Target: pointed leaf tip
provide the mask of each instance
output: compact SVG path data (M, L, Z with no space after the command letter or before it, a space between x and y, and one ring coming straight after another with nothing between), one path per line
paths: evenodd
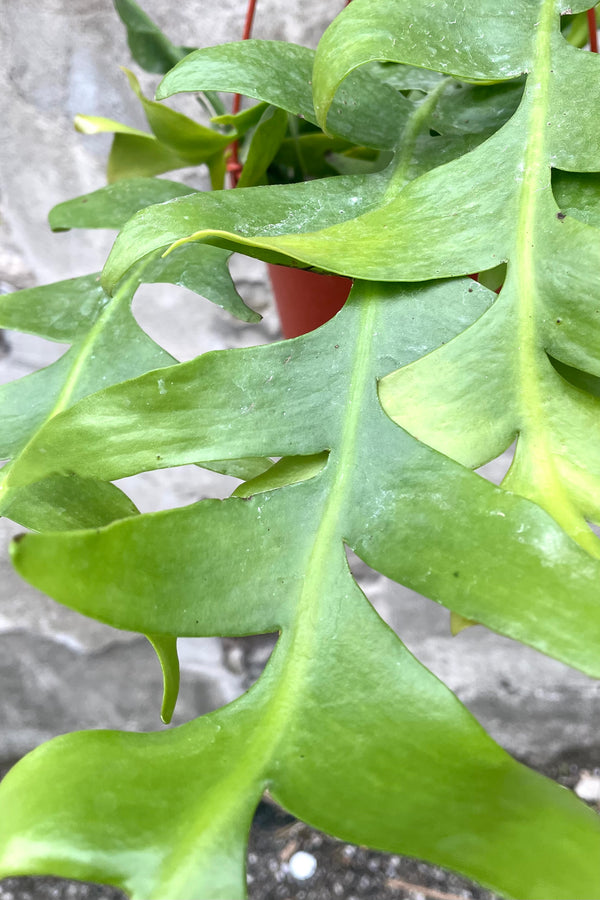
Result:
M177 638L169 635L146 635L156 653L161 666L163 677L163 695L161 709L161 718L164 724L169 724L172 719L178 696L180 681L180 669L177 648Z

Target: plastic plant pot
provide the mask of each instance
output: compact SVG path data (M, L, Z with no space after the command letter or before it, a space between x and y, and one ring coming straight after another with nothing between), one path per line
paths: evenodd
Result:
M282 331L285 338L293 338L313 330L331 319L343 306L348 296L352 283L351 279L339 276L322 274L297 268L268 264L268 271L281 323Z

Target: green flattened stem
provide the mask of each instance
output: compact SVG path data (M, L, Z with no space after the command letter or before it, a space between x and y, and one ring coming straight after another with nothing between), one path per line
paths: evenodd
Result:
M524 900L596 898L599 888L600 825L596 815L568 791L515 762L491 740L451 692L414 659L372 609L351 578L338 536L342 510L333 484L333 497L318 520L319 538L310 550L313 566L302 584L295 612L257 686L227 708L163 734L83 733L56 739L28 756L8 775L0 788L0 874L47 873L113 883L125 889L134 900L215 900L244 898L244 848L253 810L265 787L285 807L319 828L355 842L420 857L462 871L505 896Z
M526 642L591 674L600 673L593 635L600 637L597 584L599 567L540 506L495 487L398 428L381 410L376 391L379 375L414 360L435 347L449 347L474 319L483 321L494 294L468 280L412 288L360 285L337 318L309 336L265 347L211 354L169 372L165 395L149 375L100 393L57 419L45 434L44 453L30 452L21 463L34 481L63 464L107 479L163 464L178 465L212 454L316 456L312 473L302 459L300 479L290 470L278 482L278 467L262 482L246 485L244 494L225 501L209 501L115 525L101 532L25 538L15 550L15 563L25 577L61 601L119 627L174 636L275 630L286 625L309 562L306 554L325 500L331 497L331 480L340 471L354 516L345 520L343 537L369 564L469 618ZM168 430L163 460L156 460L156 448ZM122 553L138 561L122 573ZM289 541L289 521L297 522L295 542ZM355 448L340 458L341 445ZM86 558L86 570L74 563Z

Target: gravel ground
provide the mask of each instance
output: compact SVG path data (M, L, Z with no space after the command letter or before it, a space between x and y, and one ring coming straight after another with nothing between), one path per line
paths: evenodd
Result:
M259 805L251 832L248 860L249 900L383 900L500 900L496 896L454 873L406 857L376 852L344 843L312 829L268 802ZM0 900L123 900L124 895L116 889L51 878L22 877L0 880ZM543 772L569 788L574 788L600 812L600 746L595 750L570 751L543 768Z
M436 867L405 857L372 851L336 840L312 829L275 808L261 803L252 830L248 860L249 900L361 900L475 900L496 900L493 895L465 879ZM294 877L294 861L299 853L303 863L305 854L316 862L315 873L304 881Z

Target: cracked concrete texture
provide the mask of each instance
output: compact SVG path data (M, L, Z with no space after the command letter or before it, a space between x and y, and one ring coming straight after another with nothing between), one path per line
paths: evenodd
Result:
M77 112L107 115L143 129L145 122L117 64L130 64L128 48L110 0L5 0L0 28L0 107L5 125L0 140L0 289L11 290L100 269L114 235L92 231L51 235L44 219L53 204L103 185L108 140L78 135L70 123ZM53 734L79 727L156 728L158 724L161 673L150 648L139 636L115 631L64 609L23 583L12 571L5 552L9 537L20 529L4 520L0 525L0 711L0 759L12 759ZM445 680L505 748L539 763L572 746L597 745L599 684L529 649L476 627L451 639L446 610L373 573L356 559L351 562L369 598L419 659ZM261 264L237 257L233 268L242 295L266 317L259 326L243 325L209 303L181 289L145 285L134 302L134 313L144 328L180 360L188 359L206 350L263 343L279 335ZM176 721L182 721L228 701L257 677L269 653L272 638L182 641L183 685ZM239 0L223 0L216 14L213 4L192 0L175 7L160 0L142 0L142 4L177 43L207 45L239 37L242 28ZM227 497L234 481L191 467L125 479L122 484L143 511L179 506L207 496ZM320 31L342 6L342 2L259 0L255 35L315 45ZM0 383L26 374L56 358L62 347L12 332L0 346ZM496 480L505 462L491 466ZM144 77L147 89L158 80ZM190 184L195 176L183 173Z
M73 130L72 121L77 112L104 116L147 130L142 111L118 65L132 65L123 29L109 0L18 0L4 0L0 28L0 111L6 124L1 140L0 194L3 214L34 275L48 281L99 269L113 240L105 233L65 234L50 240L44 220L52 205L101 186L104 182L104 168L110 141L108 136L82 137ZM141 5L177 44L205 46L241 38L245 6L240 0L223 0L217 7L202 0L190 0L177 6L156 0L146 0ZM263 0L258 4L253 34L258 38L282 39L314 46L326 26L342 7L340 0L308 0L302 4L297 0ZM150 93L160 78L143 75L142 82Z
M84 728L119 728L135 731L149 731L161 728L160 713L162 682L160 669L149 643L139 636L132 636L126 647L114 641L93 652L81 652L56 640L37 637L27 631L0 635L0 716L2 723L1 759L12 760L55 735ZM224 670L220 678L215 678L215 671L222 667L220 642L216 639L200 639L204 645L201 654L194 654L203 662L194 666L193 674L183 680L173 725L181 724L196 716L226 704L240 693L239 679Z

